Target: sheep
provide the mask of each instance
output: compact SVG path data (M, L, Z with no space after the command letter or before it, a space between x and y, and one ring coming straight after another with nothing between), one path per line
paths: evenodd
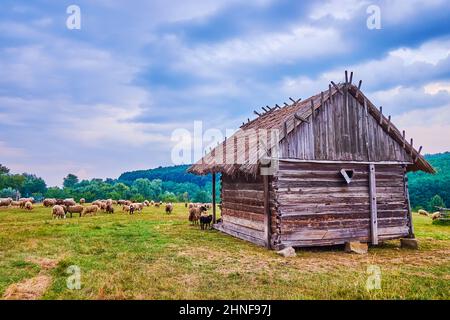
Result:
M117 203L119 205L123 205L121 206L125 205L125 201L127 200L118 200Z
M89 214L95 215L99 209L100 208L96 205L91 205L83 208L85 209L82 212L82 216L86 216L84 215Z
M64 199L56 199L56 205L63 205L64 203Z
M29 211L33 210L33 204L29 201L27 201L24 206L25 209Z
M151 206L154 206L155 204L156 203L152 200L150 203Z
M106 206L112 206L113 204L113 200L111 199L109 199L105 201ZM106 207L105 208L106 210Z
M185 208L189 207L188 206L188 204L189 203L185 202Z
M200 208L193 208L189 209L189 221L193 224L195 225L199 223L198 222L202 213L207 211L206 207L202 206L198 207Z
M20 205L18 206L22 209L25 209L25 206L27 202L35 203L34 202L34 198L21 198L19 199Z
M116 200L114 200L112 201L113 205L118 205L118 201Z
M154 203L154 206L158 208L160 207L160 203Z
M108 204L106 207L106 213L114 213L114 208L112 204Z
M70 198L71 199L65 199L63 202L64 205L67 206L74 206L76 205L76 201L75 203L74 199Z
M13 198L0 198L0 207L9 207L11 204L13 200L11 199Z
M419 215L423 215L428 217L429 215L429 213L425 210L422 209L418 210Z
M11 206L15 207L19 207L20 205L20 201L12 201L11 204Z
M144 203L145 206L149 207L150 206L150 202L147 200L145 200Z
M134 205L132 203L129 207L129 213L130 215L134 214L135 209L136 209Z
M122 208L122 211L126 212L130 212L130 206L126 205L125 204Z
M189 210L190 209L194 208L194 204L193 203L189 203L188 206Z
M172 213L173 209L173 207L172 203L167 203L169 204L166 204L165 208L165 212L168 214Z
M132 203L131 205L133 206L134 210L138 210L138 212L141 212L144 207L145 206L141 203Z
M85 204L86 200L85 202L85 198L80 198L79 202L81 205Z
M47 198L43 200L43 203L44 207L52 207L57 204L56 201L57 203L56 199L52 198Z
M70 217L72 218L72 214L75 213L79 213L80 218L84 209L84 206L82 205L75 205L73 206L67 206L65 211L67 212L65 213L70 213Z
M434 220L436 220L441 218L441 213L439 212L435 212L431 215L431 219Z
M54 205L52 209L52 217L56 219L57 218L66 218L64 208L60 205Z
M206 230L211 227L212 217L211 213L210 215L201 215L199 221L200 219L200 224L201 230Z

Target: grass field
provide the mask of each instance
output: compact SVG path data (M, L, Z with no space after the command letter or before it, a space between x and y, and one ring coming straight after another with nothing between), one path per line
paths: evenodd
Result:
M145 208L143 214L127 215L117 212L111 215L101 214L96 216L52 221L49 208L38 206L31 212L15 209L0 208L0 297L15 286L27 287L31 283L43 290L34 297L45 299L450 299L450 226L433 226L430 218L414 215L415 231L420 244L420 250L399 249L399 240L386 242L382 247L370 248L367 255L344 254L342 247L298 250L296 258L282 258L275 253L215 231L201 231L196 227L190 226L187 220L187 211L182 204L177 204L172 215L166 215L163 208ZM366 291L367 269L370 264L381 267L381 290ZM67 268L73 264L81 269L81 290L71 290L66 286Z

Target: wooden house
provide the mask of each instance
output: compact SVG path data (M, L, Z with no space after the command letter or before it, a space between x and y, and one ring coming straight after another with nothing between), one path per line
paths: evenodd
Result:
M413 140L407 141L404 132L399 131L391 121L391 117L384 117L381 107L375 107L361 91L361 80L358 86L352 84L353 72L349 77L346 71L344 83L331 83L326 91L302 101L292 99L282 107L264 107L262 112L256 112L257 118L242 125L238 131L188 169L190 173L201 174L212 173L214 181L217 173L221 172L221 221L215 224L215 228L230 235L272 248L334 245L354 241L376 244L383 240L407 237L414 237L406 172L421 170L433 174L435 169L420 155L421 147L417 151L413 145ZM274 143L266 143L265 156L261 156L261 143L253 143L260 130L271 130L278 133ZM269 174L261 174L266 165L273 169Z

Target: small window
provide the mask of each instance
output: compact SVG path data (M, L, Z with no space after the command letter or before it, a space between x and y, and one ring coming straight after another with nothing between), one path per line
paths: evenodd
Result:
M341 174L345 180L347 184L350 184L354 175L354 170L352 169L341 169L340 174L341 172Z

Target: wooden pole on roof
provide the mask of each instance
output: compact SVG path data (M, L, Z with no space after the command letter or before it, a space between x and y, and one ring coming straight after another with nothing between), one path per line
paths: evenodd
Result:
M406 143L405 134L405 130L403 130L402 135L403 145L403 149L405 149Z
M212 198L213 216L213 224L215 224L217 220L216 219L216 173L214 173L216 172L212 173Z
M337 92L341 93L342 95L342 92L338 86L332 81L331 82L332 86L333 85Z
M355 96L356 100L358 98L360 91L362 83L362 80L359 81L359 82Z
M329 96L330 106L332 103L332 93L331 84L329 84L328 94Z
M421 146L420 146L417 154L414 160L414 162L417 162L419 156L421 152L423 147Z
M383 110L382 106L380 106L379 111L380 111L380 115L379 124L382 125L383 119L383 113L382 109Z
M348 78L348 72L349 71L345 70L345 85L347 85L349 83Z
M413 155L413 138L411 138L410 143L411 149L410 150L410 154L412 158Z
M350 74L349 84L352 84L353 76L353 70Z
M254 114L255 114L259 116L261 116L261 114L254 110Z
M387 132L389 133L390 132L391 124L391 115L389 115L388 118L388 123Z

